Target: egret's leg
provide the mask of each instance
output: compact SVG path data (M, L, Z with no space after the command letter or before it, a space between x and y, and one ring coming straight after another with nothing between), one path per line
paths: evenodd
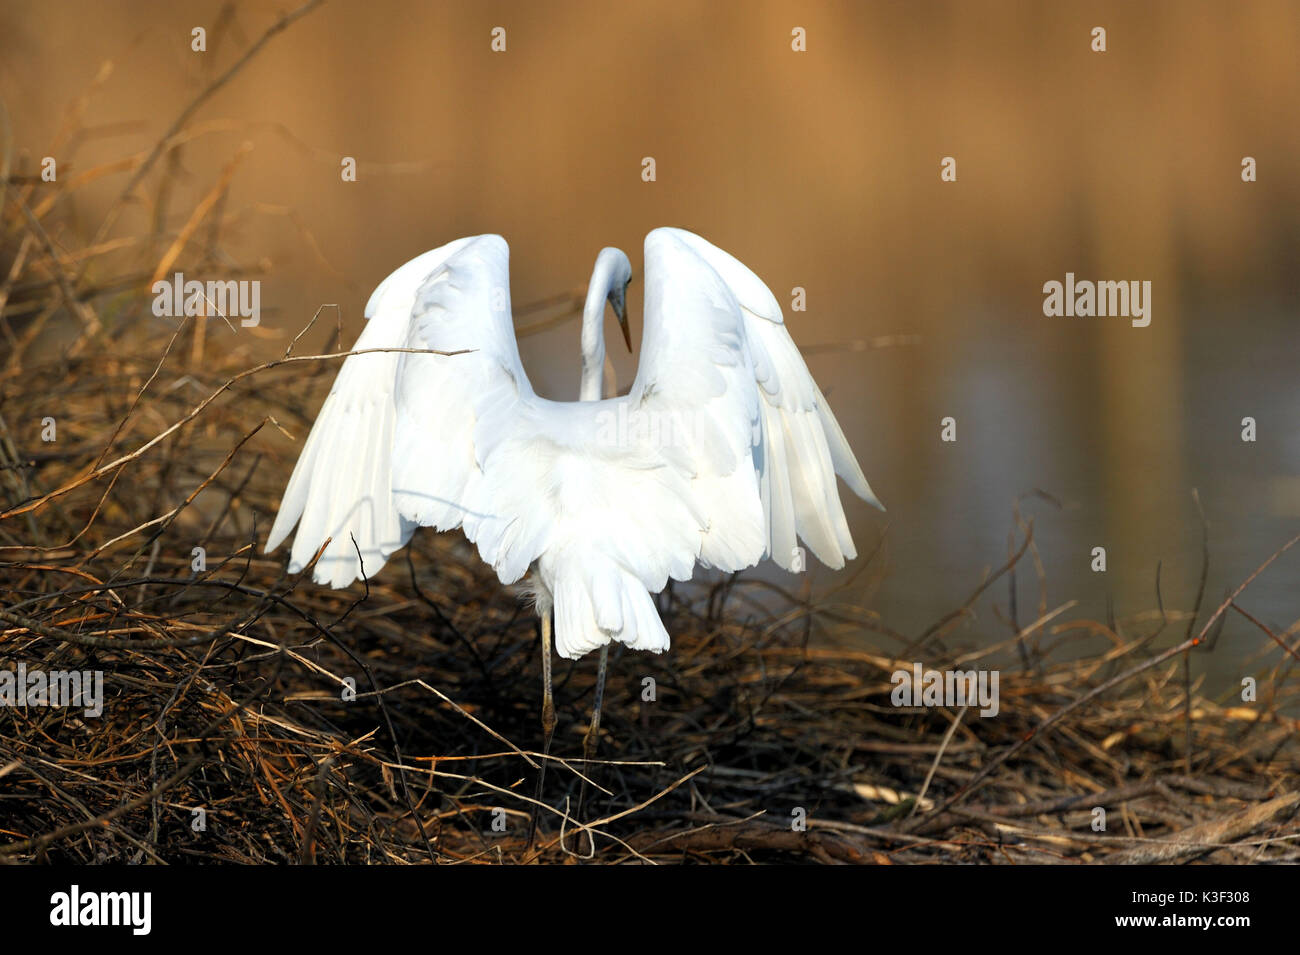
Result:
M541 615L543 694L542 717L543 743L543 753L535 795L537 802L541 800L551 744L556 723L556 717L552 694L551 625L550 612ZM531 850L534 843L538 822L539 806L534 806L531 818L527 849Z
M605 644L600 650L591 723L583 743L584 775L590 775L593 770L591 763L597 751L604 689L606 681L609 645ZM587 784L585 778L581 783L575 818L581 823ZM590 841L594 850L594 836Z
M551 620L549 612L541 620L542 640L543 701L542 718L542 726L544 738L544 752L548 754L556 722L556 718L552 692L552 649Z
M591 723L588 731L584 738L583 750L585 759L589 760L593 758L597 749L604 689L607 674L608 654L609 645L605 644L600 650Z

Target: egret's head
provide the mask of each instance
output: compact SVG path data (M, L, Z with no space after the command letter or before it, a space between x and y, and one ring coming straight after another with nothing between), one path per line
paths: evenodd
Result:
M627 289L631 279L631 264L625 253L618 249L607 247L601 251L597 259L596 274L607 276L608 287L607 300L617 319L628 350L632 352L632 347L627 317Z

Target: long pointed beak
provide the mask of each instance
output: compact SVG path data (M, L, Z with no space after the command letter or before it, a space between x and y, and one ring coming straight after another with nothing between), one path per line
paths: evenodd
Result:
M616 316L625 342L630 353L633 351L626 311L626 305L621 312L616 312Z

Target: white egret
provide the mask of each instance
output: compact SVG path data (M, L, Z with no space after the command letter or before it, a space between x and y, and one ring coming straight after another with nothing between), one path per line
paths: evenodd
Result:
M625 300L632 269L625 253L606 247L597 258L583 311L580 401L555 402L536 395L521 364L509 303L508 246L496 234L462 238L413 259L384 279L365 306L368 323L353 349L420 349L357 354L346 359L303 447L266 545L270 552L299 524L289 560L292 572L302 569L329 537L313 572L316 582L339 588L376 573L421 524L445 531L459 527L507 586L525 578L542 625L544 746L548 751L556 719L551 696L552 616L555 650L569 660L600 650L595 706L583 753L594 754L608 647L616 641L636 650L665 651L670 641L650 595L704 567L736 572L769 557L785 569L803 569L800 542L832 569L856 556L836 485L837 473L861 499L880 507L824 397L784 325L781 309L767 286L737 259L689 231L660 227L646 237L643 351L628 395L602 399L604 303L611 304L630 349Z

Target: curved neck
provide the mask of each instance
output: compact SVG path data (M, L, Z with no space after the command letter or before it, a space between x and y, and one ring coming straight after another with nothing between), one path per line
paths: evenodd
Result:
M603 330L604 312L608 287L602 289L597 282L597 274L594 273L588 291L584 307L581 334L581 372L579 401L593 401L602 399L603 372L605 360L605 348Z
M616 248L604 248L597 257L585 299L581 332L581 355L582 365L579 397L581 401L601 400L605 363L605 346L603 328L606 303L612 291L622 292L630 273L630 266L625 255Z

